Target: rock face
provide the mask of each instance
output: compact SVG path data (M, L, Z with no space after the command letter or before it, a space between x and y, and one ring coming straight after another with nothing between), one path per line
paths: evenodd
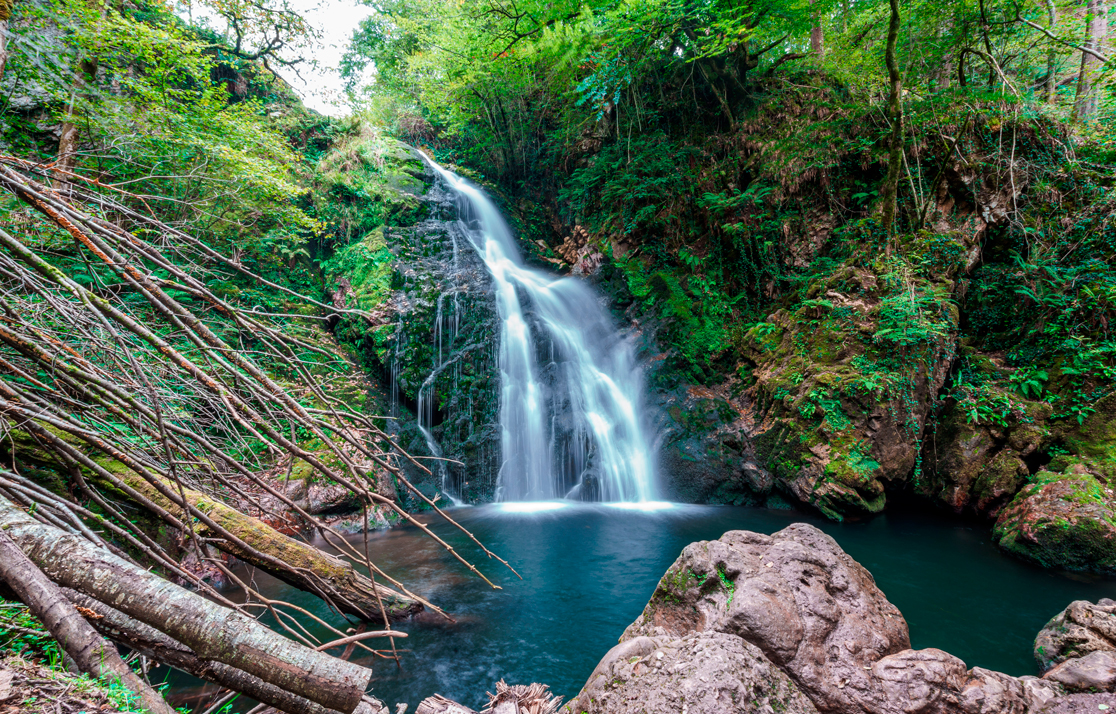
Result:
M631 638L610 651L594 671L580 696L569 705L576 714L636 714L644 712L686 712L690 714L722 714L771 711L787 714L816 714L816 707L787 676L762 655L759 649L735 636L709 631L692 633L680 638L668 636Z
M718 540L691 544L666 574L640 619L626 630L623 639L656 634L657 627L670 636L684 636L692 632L713 631L733 635L757 646L764 656L789 673L822 711L853 707L852 691L866 687L869 675L866 668L884 656L910 648L907 626L899 611L887 601L868 572L841 550L834 540L812 526L797 523L771 536L742 531L731 531Z
M1000 514L993 531L994 538L1000 547L1017 556L1047 567L1059 567L1104 573L1116 573L1116 501L1106 479L1082 463L1069 464L1061 474L1047 469L1041 470Z
M1074 601L1063 611L1049 621L1039 633L1035 642L1034 654L1039 667L1044 672L1069 659L1083 657L1091 653L1101 651L1116 651L1116 601L1103 599L1095 604L1085 601Z
M498 318L490 278L478 254L458 225L457 200L434 181L434 174L413 148L374 133L348 139L322 161L323 184L319 190L320 202L335 212L339 232L333 256L322 265L336 307L363 310L364 316L345 314L332 326L339 340L354 347L366 368L379 378L389 393L388 404L379 405L380 414L392 410L391 435L410 455L449 458L430 462L432 474L404 461L410 480L433 499L442 490L469 501L491 500L500 459L500 432L498 426L499 375L496 364ZM420 505L399 489L407 507Z
M1085 711L1067 692L1116 688L1116 648L1096 649L1086 656L1067 659L1043 678L1011 676L979 668L968 669L963 661L939 649L911 650L905 620L877 587L871 575L824 534L810 525L796 524L770 536L742 531L729 532L717 540L690 544L667 572L640 618L625 630L620 643L604 657L577 698L564 711L574 714L646 714L661 712L818 712L825 714L1030 714ZM1043 630L1060 654L1071 654L1063 623L1103 617L1103 626L1075 636L1093 643L1112 616L1116 604L1106 600L1097 607L1078 602Z

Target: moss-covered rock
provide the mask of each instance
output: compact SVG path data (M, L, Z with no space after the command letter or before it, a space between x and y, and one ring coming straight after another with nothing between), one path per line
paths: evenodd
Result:
M1116 495L1105 477L1080 460L1071 459L1061 472L1048 469L1041 470L1001 513L994 528L994 538L999 547L1014 555L1044 566L1109 574L1116 573Z
M742 346L755 385L751 389L755 412L751 434L758 462L772 473L778 488L833 518L880 512L886 504L885 483L906 480L916 469L926 419L952 362L958 312L950 297L953 286L948 274L932 280L913 271L905 261L879 259L870 268L847 264L808 286L803 302L777 311L743 335Z

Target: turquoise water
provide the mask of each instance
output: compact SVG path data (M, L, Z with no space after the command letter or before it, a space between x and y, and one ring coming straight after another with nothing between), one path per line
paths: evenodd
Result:
M438 533L503 589L493 590L414 526L369 535L369 552L379 566L455 616L456 624L428 614L394 627L408 633L401 668L389 661L353 659L374 668L372 694L389 703L409 702L411 712L420 700L436 692L478 709L486 700L483 693L502 677L510 683L546 682L566 698L575 695L598 661L642 610L663 573L689 542L716 538L728 530L742 529L771 533L797 521L811 522L835 538L849 554L871 571L885 594L906 615L914 648L937 647L958 656L968 664L1019 675L1036 673L1030 647L1038 630L1072 600L1116 597L1116 581L1048 572L1004 556L990 543L988 527L944 521L939 517L914 514L887 514L862 523L836 524L793 511L703 506L677 506L654 512L639 512L601 505L567 505L559 510L518 514L497 506L455 509L451 514L491 549L510 562L523 577L522 582L450 526L427 518ZM329 617L319 600L263 576L256 577L265 594L287 600ZM175 688L187 694L186 681Z

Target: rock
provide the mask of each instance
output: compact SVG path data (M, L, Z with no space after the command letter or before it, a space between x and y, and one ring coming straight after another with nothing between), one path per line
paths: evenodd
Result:
M695 632L682 637L636 637L613 648L595 669L578 698L572 701L568 710L581 714L635 714L667 712L686 712L690 714L729 714L733 712L780 712L784 714L816 714L817 709L795 684L754 646L734 636L717 632Z
M757 462L772 474L778 489L836 519L880 512L886 505L885 483L907 481L916 468L927 418L946 379L955 350L954 337L959 320L957 306L948 299L955 285L948 272L911 287L937 307L930 320L916 327L927 339L919 341L918 354L909 358L920 367L899 374L890 360L900 346L893 340L910 325L895 326L895 285L861 265L843 265L807 286L804 302L779 310L741 336L741 373L754 383L749 389L757 409L747 436L752 440Z
M694 632L711 631L734 635L758 647L768 659L788 673L821 710L859 711L848 687L867 690L868 668L881 658L910 648L907 622L876 586L871 575L840 549L834 540L811 525L795 524L771 536L742 531L729 531L720 540L690 544L663 578L641 617L626 630L622 640L653 634L660 626L667 635L681 637Z
M1035 710L1034 714L1104 714L1104 712L1116 712L1116 695L1107 693L1095 694L1082 694L1078 693L1060 697L1040 708Z
M1078 658L1069 659L1053 668L1043 678L1060 684L1070 691L1112 691L1116 686L1116 652L1109 650L1098 650Z
M307 504L306 511L313 515L326 514L342 512L351 512L360 508L359 495L338 484L330 484L310 483L307 488L306 502Z
M1062 474L1042 469L1000 514L993 531L993 538L1001 548L1019 557L1047 567L1056 567L1109 574L1116 573L1116 509L1111 492L1103 478L1090 472L1084 464L1077 462L1066 467Z
M979 668L968 669L963 661L938 649L910 650L906 622L865 570L816 527L797 523L770 536L743 531L729 531L718 540L689 544L660 582L642 616L626 630L619 645L606 654L569 710L575 714L667 712L816 712L831 714L1030 714L1065 694L1062 683L1053 679L1019 678ZM1097 682L1106 677L1103 663L1090 662L1082 669Z
M1071 658L1082 657L1090 653L1100 651L1116 651L1116 601L1102 598L1096 605L1087 601L1075 601L1048 622L1039 633L1035 640L1034 653L1037 663L1043 672Z
M1056 685L1036 680L1030 682L981 668L967 669L963 661L943 651L932 649L908 650L882 658L872 666L867 688L853 692L863 710L875 714L905 714L909 712L922 712L938 714L1026 714L1034 705L1044 703L1060 693Z

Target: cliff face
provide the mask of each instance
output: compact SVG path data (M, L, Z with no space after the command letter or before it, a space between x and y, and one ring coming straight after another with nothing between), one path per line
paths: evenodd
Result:
M1020 556L1037 551L1032 536L1015 537L1019 524L1055 516L1020 517L1070 497L1035 498L1043 484L1091 473L1103 505L1080 513L1108 512L1114 437L1102 424L1116 380L1116 347L1108 335L1116 301L1111 170L1081 159L1082 147L1057 124L989 105L921 115L912 130L908 181L914 188L901 231L889 238L880 228L874 198L883 159L870 116L814 77L811 86L764 97L730 133L645 137L621 147L605 141L569 149L567 188L526 210L524 200L508 212L526 234L552 237L521 243L529 258L588 279L609 299L619 326L639 339L662 437L660 458L664 497L694 502L806 505L836 519L879 513L897 491L963 514L1001 521L998 539ZM360 305L374 315L369 322L344 321L337 327L413 416L400 421L403 446L427 455L432 442L465 466L450 465L445 478L471 501L491 498L498 458L494 313L484 268L450 229L453 208L414 153L385 138L354 137L322 161L320 195L337 210L344 239L324 267L338 304ZM1051 565L1074 565L1045 551L1036 559ZM1075 514L1068 528L1097 519Z
M333 216L334 252L323 264L326 287L335 306L361 309L365 316L344 316L333 328L339 339L355 349L365 367L380 379L386 393L381 413L390 413L389 434L431 472L410 464L408 473L432 499L442 491L471 502L491 500L500 457L500 434L498 428L497 319L490 277L470 241L458 230L455 199L434 182L434 175L413 148L366 129L339 143L320 163L316 202Z

